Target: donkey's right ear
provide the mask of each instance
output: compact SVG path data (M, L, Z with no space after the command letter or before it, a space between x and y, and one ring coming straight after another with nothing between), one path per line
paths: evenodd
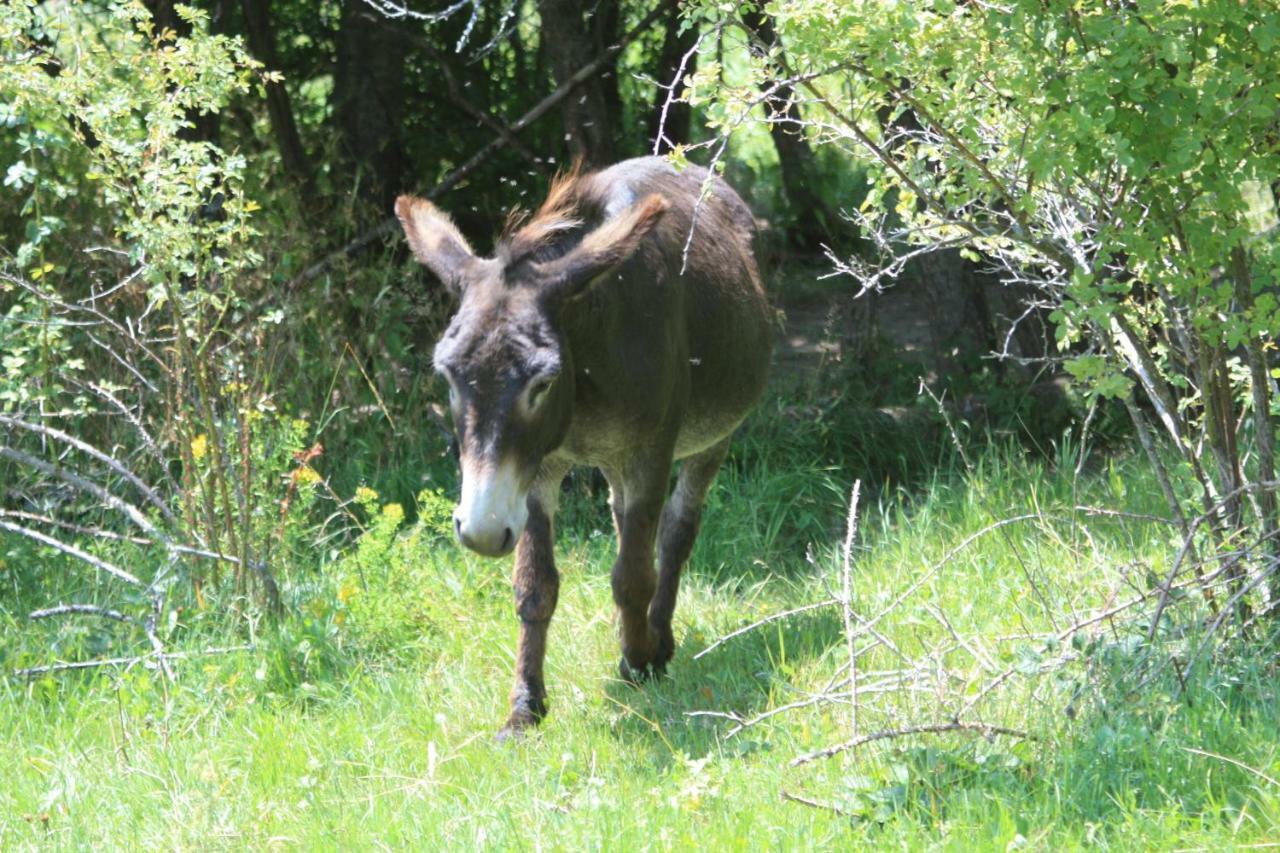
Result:
M395 201L395 211L414 256L437 276L450 292L458 296L462 288L462 272L476 259L469 245L447 215L428 200L403 194Z

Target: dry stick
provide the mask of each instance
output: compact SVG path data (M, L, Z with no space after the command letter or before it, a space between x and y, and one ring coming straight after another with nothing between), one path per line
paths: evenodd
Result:
M75 325L102 325L114 330L126 338L163 371L168 372L163 359L149 348L143 340L139 340L133 329L120 323L94 306L79 302L65 302L21 278L6 274L0 274L0 279L16 285L34 296L38 299L64 311L86 313L95 318L95 322ZM152 390L157 390L133 366L110 348L89 334L94 343L104 349Z
M131 536L97 528L88 527L42 515L21 511L0 509L0 518L10 518L32 521L110 541L126 542L138 545L156 545L155 540L139 536ZM173 543L166 546L175 552L190 556L242 565L239 558L201 548ZM263 571L265 566L259 561L250 561L248 567L257 572Z
M720 638L693 656L693 660L699 659L730 640L764 625L805 612L838 604L839 600L835 598L828 599L771 615L736 630Z
M928 568L922 575L888 605L873 617L863 623L861 630L868 630L896 608L936 574L961 551L986 534L1011 524L1043 518L1039 513L1031 513L1012 517L995 522L975 532L945 554L941 560Z
M1085 505L1076 505L1071 509L1088 515L1092 515L1158 523L1170 526L1182 526L1186 522L1171 518L1152 514L1110 509Z
M1113 606L1081 620L1054 635L1058 642L1066 641L1085 629L1144 603L1151 599L1150 593L1142 593L1118 605ZM1018 672L1016 667L1010 667L994 678L976 694L972 696L955 716L960 717L965 715L994 690ZM1212 573L1204 577L1200 577L1169 585L1169 591L1185 589L1194 582L1203 589L1208 589L1211 583L1226 571L1225 567L1220 567Z
M155 461L175 494L180 491L180 486L168 470L168 461L159 448L153 437L143 425L139 417L132 412L124 403L107 389L95 382L89 381L83 385L112 404L134 428L143 442L144 446Z
M988 656L977 647L972 645L961 636L941 609L925 601L922 606L944 626L960 647L976 660L979 666L988 673L997 671L998 669Z
M540 118L604 66L610 63L620 52L649 28L669 6L672 0L663 0L617 42L603 51L522 116L509 127L509 133L501 134L479 149L472 157L449 173L434 187L425 194L425 199L434 200L455 186L468 174L483 163L493 151L505 146L512 135L521 131ZM320 275L340 259L356 253L385 235L393 232L397 226L397 220L390 216L381 223L353 240L341 249L331 254L302 272L288 284L291 289Z
M941 733L956 731L970 731L979 733L989 737L1000 735L1035 740L1034 736L1024 731L981 723L953 721L945 723L928 724L874 732L849 741L799 756L788 763L793 767L836 755L872 742L918 734Z
M874 626L931 578L954 557L984 535L1010 524L1043 518L1042 514L1032 513L1007 518L988 525L972 534L945 554L940 561L926 568L925 572L892 602L870 619L860 620L861 624L855 628L855 636L873 632ZM824 600L768 616L725 635L692 657L695 661L731 640L766 624L808 611L840 604L838 597Z
M700 49L704 40L713 31L707 31L699 34L693 46L683 54L678 67L670 83L666 85L657 84L667 92L661 111L651 154L656 156L660 153L662 141L666 140L671 148L675 147L666 136L665 127L670 108L672 103L682 100L677 97L676 91L685 75L685 70L689 61Z
M0 530L6 530L52 547L78 559L127 583L140 587L144 586L141 580L130 573L110 563L85 552L73 546L34 530L0 520Z
M13 672L14 677L31 677L65 671L77 670L116 665L131 666L141 663L148 666L156 666L151 662L155 654L137 656L96 659L84 661L66 662L20 669ZM256 646L251 643L237 646L217 647L191 652L164 652L162 657L170 661L187 659L195 657L208 656L255 650Z
M853 817L854 814L838 807L832 804L822 802L791 793L783 788L780 792L782 799L813 808L832 812L842 817Z
M167 536L148 520L144 514L135 506L115 496L97 484L83 478L62 466L56 466L18 450L0 444L0 456L34 469L48 476L60 479L75 487L96 497L108 506L125 514L136 526L162 543L167 545L169 541Z
M1193 538L1198 527L1216 516L1221 503L1235 498L1244 493L1263 492L1271 492L1280 488L1280 481L1268 480L1243 485L1222 496L1203 513L1185 526L1184 542L1175 558L1174 564L1161 587L1161 593L1156 610L1152 618L1147 641L1153 641L1160 618L1167 605L1170 592L1170 585L1177 574L1187 554L1193 546ZM1219 560L1231 556L1231 551L1217 556ZM1233 601L1238 599L1233 596Z
M90 604L66 604L34 611L29 614L30 620L37 620L57 616L75 614L95 615L133 625L139 624L135 619L117 611Z
M1002 528L1000 534L1021 568L1023 574L1055 630L1057 626L1048 598L1037 581L1021 552L1006 530ZM949 414L946 410L941 398L933 392L922 376L919 387L935 404L947 427L953 443L960 455L967 471L971 473L976 469L966 451ZM984 509L991 518L997 518L997 513L992 509L988 500L985 485L979 480L977 492ZM1020 617L1025 620L1025 616L1020 608L1015 605ZM1041 519L1044 515L1037 511L1034 516Z
M1179 692L1185 688L1185 680L1214 635L1233 611L1234 606L1247 594L1275 573L1280 561L1271 557L1269 568L1258 572L1248 583L1240 584L1238 577L1231 573L1233 566L1229 565L1225 569L1233 586L1232 594L1207 630L1204 637L1179 671L1180 675L1180 683Z
M724 733L726 740L764 721L783 713L822 704L837 704L843 701L829 692L824 691L799 700L776 707L750 718L745 718L733 712L700 711L686 712L686 716L703 716L723 718L733 721L735 725ZM884 679L870 684L861 681L857 687L858 695L863 695L926 689L904 677ZM918 677L920 669L906 674Z
M159 510L166 520L173 524L178 523L171 511L150 486L116 459L83 441L60 430L40 424L34 424L12 417L0 414L0 426L12 427L32 432L66 443L102 463L121 476L138 489L148 502Z
M1280 781L1261 771L1236 759L1212 752L1190 747L1179 747L1185 751L1195 754L1216 759L1231 764L1257 776L1273 785L1280 787Z
M842 585L841 606L848 658L850 703L850 730L852 738L856 738L858 733L857 692L857 658L855 645L854 618L852 599L852 550L857 528L857 508L861 484L860 479L855 481L851 491L842 559L842 570L841 575Z
M11 518L35 522L110 541L127 542L140 545L149 545L154 544L153 540L139 536L130 536L102 529L79 525L47 516L23 511L0 509L0 518Z
M469 116L498 134L513 150L541 172L546 173L547 169L542 160L517 139L507 124L501 120L478 108L465 98L454 74L442 55L431 45L424 40L418 40L418 47L435 62L445 81L450 100Z

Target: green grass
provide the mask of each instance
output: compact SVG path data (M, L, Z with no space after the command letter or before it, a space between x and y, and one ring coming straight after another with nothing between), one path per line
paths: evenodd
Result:
M1063 667L1036 675L1043 662L1065 652L1041 637L1091 610L1168 564L1176 544L1158 523L1084 517L1070 508L1087 503L1160 514L1159 493L1137 460L1118 456L1073 474L1074 458L1032 459L1013 446L987 448L967 473L950 456L837 411L789 423L777 417L778 401L753 419L715 489L677 610L678 653L668 678L636 689L619 682L608 578L613 545L606 508L580 487L566 497L560 553L563 584L546 663L552 713L539 732L512 746L491 737L504 715L515 634L506 563L476 560L449 543L440 500L424 495L416 525L402 528L396 511L370 506L369 533L319 573L295 578L289 590L295 608L277 629L260 626L253 651L190 659L171 685L143 669L0 684L0 847L285 848L759 849L768 848L1009 849L1231 847L1280 839L1280 773L1280 702L1276 661L1258 647L1225 651L1191 672L1185 690L1168 668L1136 686L1146 654L1123 623L1101 626ZM792 710L729 738L730 722L689 712L711 710L753 716L819 690L847 658L837 610L811 611L746 634L693 661L715 639L760 617L827 597L837 587L845 501L853 475L866 479L853 579L859 613L876 614L952 549L999 517L1038 511L1048 520L1016 523L980 537L940 568L876 626L886 641L910 658L953 644L931 607L945 612L953 629L990 660L989 673L961 648L939 658L969 682L864 695L860 731L939 720L1007 665L1021 669L970 718L1026 730L1034 740L947 734L889 740L802 767L787 767L793 756L849 737L846 707ZM25 621L32 574L10 552L0 571L0 636L9 664L60 638L59 655L109 647L95 627L33 626ZM911 489L869 475L879 446L916 460ZM176 630L190 651L233 640L193 610ZM859 659L864 678L897 665L897 653L881 644ZM783 791L839 807L844 815L783 799Z

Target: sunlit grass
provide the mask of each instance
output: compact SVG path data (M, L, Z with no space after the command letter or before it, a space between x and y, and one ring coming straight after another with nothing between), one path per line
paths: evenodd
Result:
M1280 744L1276 662L1260 653L1227 655L1194 672L1184 694L1170 672L1134 692L1077 664L1043 677L1017 676L983 708L982 719L1027 730L1035 741L948 734L887 742L810 765L788 768L790 758L849 736L844 707L801 708L728 738L729 721L689 713L709 710L753 716L821 688L846 658L837 610L813 611L748 633L694 660L715 639L762 616L828 597L836 587L844 504L860 452L850 435L839 440L840 465L828 454L776 455L783 440L799 451L831 424L779 427L768 419L749 427L715 490L677 610L678 653L667 679L636 689L620 683L608 577L613 545L604 504L578 490L567 499L559 561L564 577L546 665L552 713L538 733L513 746L490 737L503 718L516 629L505 565L465 556L430 521L399 531L373 524L365 542L292 592L297 608L278 629L262 628L253 651L191 659L170 686L140 667L81 678L0 681L0 847L409 848L728 849L844 847L961 849L1230 846L1276 839L1280 825ZM903 655L914 655L948 641L929 608L944 611L958 634L979 637L1001 668L1037 644L994 641L998 635L1043 634L1106 602L1124 571L1166 563L1175 545L1160 524L1073 517L1077 505L1103 505L1159 515L1159 495L1136 460L1120 458L1074 471L1074 457L1036 461L1009 445L985 450L969 473L950 461L909 488L866 486L853 583L860 614L877 614L922 577L920 592L886 615L878 627ZM863 730L938 717L949 697L903 693L873 698L859 721ZM947 553L998 519L1033 513L1059 521L1014 523L979 538L944 563ZM5 642L25 628L16 602L5 601ZM859 663L867 672L893 665L894 653L878 647ZM852 817L784 800L783 791L839 807ZM219 638L193 629L192 651Z

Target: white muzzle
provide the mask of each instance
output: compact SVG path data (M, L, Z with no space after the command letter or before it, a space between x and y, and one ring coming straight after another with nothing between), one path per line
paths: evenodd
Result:
M469 549L485 556L497 557L510 552L524 529L528 519L527 494L521 489L516 467L509 463L490 464L486 459L476 462L464 458L462 462L462 480L461 497L454 514L455 532L460 543Z

